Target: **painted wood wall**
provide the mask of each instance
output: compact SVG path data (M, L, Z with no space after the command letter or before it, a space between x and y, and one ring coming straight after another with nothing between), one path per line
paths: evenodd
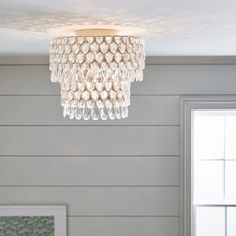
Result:
M59 104L59 85L50 83L48 67L45 63L20 60L0 64L0 204L66 204L68 208L68 230L69 236L167 236L181 236L179 232L182 223L180 217L182 210L180 206L181 196L181 175L179 101L180 97L186 95L219 95L236 94L236 68L235 63L219 63L197 60L191 63L187 60L180 63L175 59L175 63L164 62L160 63L151 61L146 67L143 83L138 83L133 86L129 118L125 120L88 122L64 119L62 115L62 110Z

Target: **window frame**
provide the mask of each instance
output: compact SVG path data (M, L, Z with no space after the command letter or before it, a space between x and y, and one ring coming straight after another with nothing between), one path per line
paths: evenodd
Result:
M231 109L236 109L236 96L226 95L220 95L218 96L187 96L181 97L180 102L180 146L181 144L180 153L181 159L180 168L180 225L180 235L187 236L194 236L193 232L192 211L192 198L193 194L192 183L193 178L192 153L191 147L192 145L192 135L191 131L192 123L192 110L208 110Z

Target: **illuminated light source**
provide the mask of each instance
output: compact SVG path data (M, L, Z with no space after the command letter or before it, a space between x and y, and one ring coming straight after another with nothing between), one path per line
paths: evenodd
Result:
M132 81L143 81L143 70L145 66L145 59L144 42L140 37L132 36L123 36L117 35L117 30L103 29L87 29L78 31L76 36L57 37L51 40L49 49L50 53L50 61L51 81L60 83L61 90L61 104L63 108L63 115L73 119L96 120L119 119L128 117L128 108L130 104L130 92Z

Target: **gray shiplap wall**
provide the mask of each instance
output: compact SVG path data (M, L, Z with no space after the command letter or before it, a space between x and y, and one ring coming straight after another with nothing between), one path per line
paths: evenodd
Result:
M62 118L62 112L59 103L59 86L49 82L49 76L48 65L33 63L30 59L24 64L20 59L17 63L9 61L4 65L1 58L0 65L0 204L68 204L68 228L69 236L95 236L99 235L108 236L144 236L180 236L179 230L181 225L180 218L181 211L180 206L181 188L180 171L179 104L180 95L215 95L236 94L236 68L235 63L209 63L205 61L202 65L200 60L195 60L185 65L185 62L168 64L169 60L164 60L166 64L153 62L146 66L144 83L137 83L133 87L129 119L117 121L96 122L72 121Z

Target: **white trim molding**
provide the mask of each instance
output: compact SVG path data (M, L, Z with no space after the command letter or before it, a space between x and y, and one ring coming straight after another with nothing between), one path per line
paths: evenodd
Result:
M192 195L191 182L192 178L191 151L191 126L192 122L191 111L199 109L200 110L209 110L236 109L236 96L230 96L224 95L226 96L185 96L181 98L180 103L180 137L181 151L180 178L181 176L180 185L181 193L180 200L180 235L187 236L192 236L192 218L191 209Z

